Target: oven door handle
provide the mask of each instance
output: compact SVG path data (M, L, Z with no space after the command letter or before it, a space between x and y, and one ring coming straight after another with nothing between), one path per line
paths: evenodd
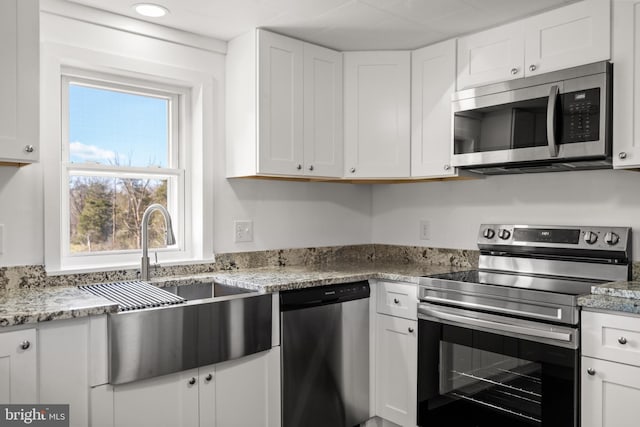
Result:
M524 326L468 317L467 316L443 312L436 309L430 308L423 305L419 305L418 311L421 316L438 320L442 320L466 325L487 328L497 331L508 332L533 337L550 339L565 342L572 342L572 334L569 332L563 332L539 329Z

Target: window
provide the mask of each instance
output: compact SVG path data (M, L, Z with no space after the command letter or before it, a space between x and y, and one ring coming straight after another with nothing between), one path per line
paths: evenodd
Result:
M138 261L141 244L141 222L144 211L151 204L158 203L166 207L171 215L177 243L169 248L165 243L165 224L161 214L154 214L149 225L149 248L179 258L185 255L186 242L185 217L186 193L183 133L181 123L185 121L186 90L130 79L93 74L76 70L68 70L62 76L62 130L61 253L64 266L71 267L77 266L132 263Z

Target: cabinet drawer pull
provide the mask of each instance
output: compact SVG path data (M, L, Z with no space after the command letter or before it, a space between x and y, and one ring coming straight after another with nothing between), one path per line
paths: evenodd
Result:
M618 155L619 159L623 160L627 158L627 153L625 152L620 152Z
M587 373L591 376L595 375L596 371L594 370L596 369L591 368L587 369Z
M618 341L621 345L623 345L627 344L627 339L624 337L620 337L619 336Z
M30 348L30 341L26 340L24 340L21 344L20 346L22 350L26 350Z
M308 171L313 171L314 170L314 166L312 165L310 165L308 169L310 170Z
M196 381L195 377L192 377L188 382L189 385L195 385Z
M355 173L356 171L356 169L352 167L351 169L350 167L350 173Z
M28 153L30 153L34 152L34 146L29 144L24 147L24 151Z
M213 378L211 373L210 373L205 377L205 381L208 382L210 382L212 379Z
M300 164L299 163L296 167L297 170L301 170L302 169L302 165Z
M400 302L398 298L394 298L394 302L395 304L399 304Z
M519 71L518 68L514 67L515 68L512 68L510 72L511 72L512 75L514 75L518 74Z
M536 71L537 67L537 66L533 64L529 66L529 71L533 72Z
M414 328L413 327L409 327L408 330L409 333L413 333L414 332Z

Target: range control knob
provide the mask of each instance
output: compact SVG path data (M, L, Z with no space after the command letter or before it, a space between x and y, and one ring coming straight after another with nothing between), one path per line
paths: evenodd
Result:
M615 245L619 242L620 238L619 237L616 233L612 232L607 232L604 239L608 245Z
M498 233L498 237L503 240L506 240L510 238L511 234L511 233L509 230L505 229L500 229Z
M588 244L592 245L596 243L598 239L598 237L596 233L591 231L586 231L584 235L584 241Z
M495 236L495 232L493 229L489 228L488 228L484 230L483 235L486 239L491 239Z

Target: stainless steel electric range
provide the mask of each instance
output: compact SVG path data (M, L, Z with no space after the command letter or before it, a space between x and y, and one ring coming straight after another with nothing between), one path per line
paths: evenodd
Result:
M478 238L480 256L477 270L426 277L420 281L418 392L418 426L492 427L509 426L579 427L579 341L580 313L576 297L589 293L594 284L631 279L631 229L622 227L542 226L486 224L480 227Z

